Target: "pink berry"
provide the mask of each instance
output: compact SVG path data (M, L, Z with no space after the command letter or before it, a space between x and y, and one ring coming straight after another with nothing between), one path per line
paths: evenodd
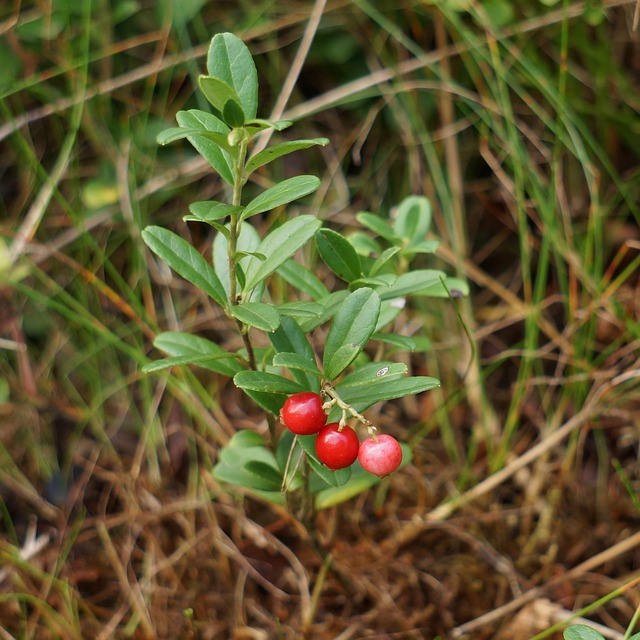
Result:
M402 461L402 450L399 443L394 437L384 434L379 434L375 439L372 437L367 438L360 446L358 454L358 459L363 468L373 474L382 477L386 476L398 469Z

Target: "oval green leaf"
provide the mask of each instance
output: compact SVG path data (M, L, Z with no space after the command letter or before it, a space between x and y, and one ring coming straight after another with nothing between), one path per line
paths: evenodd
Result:
M184 332L165 332L157 335L154 341L154 347L163 352L175 358L192 358L197 359L203 356L211 356L211 358L197 362L199 366L230 377L244 369L237 358L229 358L229 353L218 345L204 338Z
M289 220L279 227L270 232L260 243L255 251L264 256L264 260L253 257L248 260L245 269L246 283L244 287L245 293L250 291L271 274L303 246L314 236L321 225L321 221L310 215L303 215Z
M237 359L237 355L230 353L224 353L213 355L185 355L162 359L147 364L142 367L143 373L152 373L172 367L177 366L183 366L193 364L200 365L204 365L214 360L223 359Z
M344 236L330 229L323 229L316 235L316 244L321 258L333 273L346 282L351 282L359 278L363 275L359 256L354 248Z
M315 362L315 356L305 334L294 319L287 317L282 317L280 327L274 332L269 334L269 338L276 351L280 353L294 353L307 362ZM308 372L302 370L292 369L291 374L297 382L303 386L305 390L311 390L316 391L319 387L319 382L317 376Z
M325 345L323 364L325 375L329 380L333 380L345 370L365 347L376 326L381 304L379 296L370 288L361 288L349 295L342 303L337 312L329 330Z
M246 325L254 327L267 332L271 332L276 330L280 324L280 315L274 306L265 303L251 302L230 306L229 311L231 315Z
M393 230L386 221L380 216L367 212L361 212L355 215L358 222L372 231L377 235L385 239L390 242L395 243L400 239L395 235Z
M242 40L231 33L220 33L213 37L210 44L207 57L207 71L209 76L219 79L233 89L247 119L252 119L256 117L258 98L258 83L256 67L250 52Z
M275 306L280 314L296 318L315 318L320 316L324 311L324 306L320 304L313 302L300 301L296 302L283 303Z
M252 200L245 208L242 214L242 219L264 212L271 210L305 196L317 190L320 185L320 180L316 176L306 175L302 175L287 179L268 189Z
M238 205L234 205L218 201L201 201L192 203L189 207L191 214L183 217L183 220L196 221L207 223L224 219L231 214L241 211L242 207Z
M390 380L381 380L342 389L340 384L336 385L336 389L344 401L352 405L360 412L376 403L419 393L438 387L441 383L438 379L426 376L415 376L406 378Z
M183 139L193 135L199 135L206 132L206 129L202 128L194 128L172 127L161 132L157 135L156 142L162 146L169 144L175 141Z
M149 226L142 231L143 240L151 250L169 265L173 270L213 298L221 306L226 309L227 303L225 289L213 268L197 250L185 240L176 234L166 229L156 226Z
M282 394L292 394L306 390L298 382L270 372L250 371L240 371L233 378L235 385L239 388L249 391L255 391L263 393Z
M373 362L359 367L344 377L339 384L339 388L343 390L348 387L356 386L378 382L382 380L387 381L402 378L407 375L408 367L404 363L384 362Z
M297 370L306 372L318 378L322 375L315 361L316 360L311 360L304 356L296 353L292 353L280 352L275 355L273 359L273 366L285 367L291 370Z
M441 286L441 278L445 278L445 274L438 270L425 269L423 270L415 270L399 275L395 281L391 286L376 289L382 300L386 300L403 297L408 295L415 294L434 287Z
M240 99L234 89L225 82L219 78L209 76L201 75L198 80L200 88L211 105L214 115L230 127L242 126L246 118L244 113L240 105ZM232 109L234 115L239 115L241 121L237 125L228 121L225 112L228 104L235 105Z
M207 138L200 134L188 137L189 142L229 185L233 186L234 180L233 158L227 151L213 140ZM229 129L224 123L212 114L199 110L179 111L176 118L181 127L198 129L203 126L209 132L216 134L222 134L226 139Z
M393 229L396 235L401 237L405 246L416 244L423 242L431 225L431 205L429 201L426 197L413 195L406 198L398 205L397 212L393 224Z
M563 637L567 640L603 640L603 636L594 629L586 625L580 624L574 624L563 631Z
M307 268L290 259L286 261L278 267L278 273L291 285L308 296L317 301L327 296L331 293L318 277Z
M330 141L326 138L318 138L316 139L307 139L291 141L286 142L269 147L259 152L249 159L245 167L246 176L258 168L267 164L285 155L317 145L325 146Z
M228 232L216 235L213 244L213 265L228 296L230 287L228 250ZM246 255L255 252L260 242L260 236L254 227L250 223L245 223L241 225L239 237L238 236L236 247L237 252Z

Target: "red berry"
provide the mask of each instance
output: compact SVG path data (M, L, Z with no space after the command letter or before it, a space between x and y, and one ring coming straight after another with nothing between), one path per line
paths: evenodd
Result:
M323 403L322 399L318 394L311 392L300 392L289 397L286 401L280 412L280 418L287 428L294 433L300 435L309 435L317 433L326 423L326 415L323 409Z
M358 454L359 461L363 468L373 474L382 477L386 476L398 469L402 461L402 450L397 440L389 435L381 434L376 436L376 440L372 437L366 439L360 447Z
M320 430L316 439L315 448L318 459L325 465L331 469L335 470L347 467L354 463L358 456L359 444L358 436L354 430L346 425L339 431L339 422L334 422L326 425Z

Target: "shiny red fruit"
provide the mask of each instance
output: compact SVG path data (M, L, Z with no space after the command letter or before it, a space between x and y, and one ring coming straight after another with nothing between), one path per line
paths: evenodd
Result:
M316 454L319 460L325 465L333 470L341 469L349 466L354 463L358 456L359 444L358 436L354 430L346 424L340 431L338 422L326 424L319 432L315 444Z
M402 450L397 440L391 436L384 434L376 435L376 440L372 437L366 439L360 447L358 454L358 459L363 468L371 473L381 477L386 476L395 471L400 467L402 460Z
M309 435L317 433L326 423L327 417L323 409L323 403L322 399L318 394L311 392L300 392L289 397L286 401L280 412L280 418L287 428L294 433L300 435Z

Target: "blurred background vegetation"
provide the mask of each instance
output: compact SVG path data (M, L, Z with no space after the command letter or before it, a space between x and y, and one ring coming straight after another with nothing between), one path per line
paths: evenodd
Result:
M634 0L538 0L531 2L452 0L261 1L15 0L0 7L0 632L14 638L503 638L560 637L557 628L578 610L614 638L629 637L639 608L640 525L640 318L638 269L640 242L640 5ZM366 210L387 217L407 194L425 194L432 201L439 251L415 267L438 266L469 280L471 297L412 305L402 316L402 333L432 340L428 354L396 354L416 372L441 378L442 389L378 408L372 417L414 449L414 463L373 492L319 516L318 531L333 560L324 566L310 547L307 534L283 510L226 491L210 475L219 448L238 428L264 428L264 417L224 378L197 368L144 377L139 368L155 356L151 344L158 331L184 329L226 343L235 339L203 297L150 257L139 234L148 223L172 227L209 252L212 239L205 230L181 222L190 202L221 196L225 187L186 143L159 149L154 138L182 108L207 108L195 89L211 36L228 30L243 38L255 57L261 85L261 113L295 120L292 136L330 138L330 146L296 154L255 177L261 185L303 172L321 176L322 189L299 207L348 235L358 232L354 214Z

